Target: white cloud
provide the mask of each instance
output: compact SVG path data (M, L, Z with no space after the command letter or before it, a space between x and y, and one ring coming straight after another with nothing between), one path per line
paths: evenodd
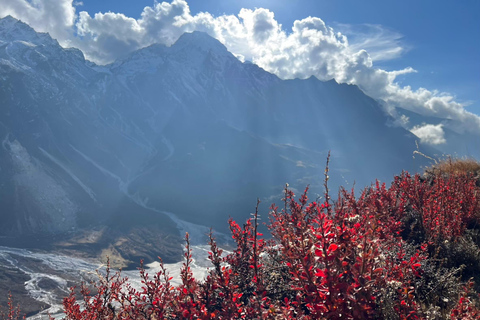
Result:
M136 49L140 48L142 45L140 41L145 32L139 24L137 20L128 17L122 14L109 12L104 14L100 13L95 14L93 18L88 15L84 10L79 15L76 26L79 37L72 39L72 45L81 49L88 58L101 63L114 61L117 58L127 54Z
M410 122L410 118L409 117L404 115L399 115L401 116L394 117L396 118L393 124L394 126L405 127L403 128L408 128L409 122Z
M99 63L110 62L137 49L154 43L173 44L183 32L205 31L220 41L233 53L242 59L250 60L267 70L285 79L296 78L307 78L313 75L322 80L334 79L338 82L358 85L363 91L374 98L384 100L389 107L399 106L426 115L432 115L457 120L444 125L454 130L480 133L480 117L469 112L451 96L422 88L414 91L408 86L402 87L395 81L398 75L417 72L410 67L395 71L387 71L373 67L373 61L397 58L404 50L400 34L380 26L364 25L360 31L347 30L346 24L339 28L344 34L328 26L317 16L295 21L289 32L275 20L274 13L266 9L242 9L238 15L222 15L217 17L205 12L192 15L186 0L173 0L169 2L158 2L144 8L138 20L119 13L97 13L92 16L84 11L76 15L73 0L0 0L0 17L9 14L26 22L39 31L49 31L63 46L75 46L82 50L87 58ZM396 116L394 108L390 108L391 115ZM401 119L397 123L409 124ZM345 34L352 37L351 43ZM449 127L456 123L458 127Z
M409 50L409 47L403 42L403 35L395 31L380 25L368 24L353 25L347 24L336 24L335 28L347 36L349 40L349 47L352 52L355 52L361 50L366 50L373 61L382 61L395 59L399 57Z
M420 126L416 126L411 130L416 136L420 138L420 142L426 144L437 145L447 143L444 136L443 125L441 124L436 125L428 124L424 124Z

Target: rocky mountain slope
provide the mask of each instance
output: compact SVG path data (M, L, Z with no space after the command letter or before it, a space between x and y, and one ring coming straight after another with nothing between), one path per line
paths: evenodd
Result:
M216 40L203 33L184 34L172 47L155 45L136 51L125 59L106 66L99 66L85 60L80 50L63 48L47 34L37 33L27 25L11 17L0 19L0 180L1 234L5 236L40 234L69 234L81 229L107 225L118 231L135 227L155 229L166 234L178 234L171 219L160 211L172 212L184 220L225 230L228 216L243 219L252 211L257 197L265 201L264 212L271 201L279 201L285 182L300 190L310 183L313 193L321 194L325 162L328 151L332 153L330 176L333 190L341 184L347 187L368 185L375 177L388 181L403 169L414 171L426 163L423 158L412 160L416 137L404 129L388 125L391 121L377 102L364 94L355 86L320 81L315 78L284 81L253 64L240 62Z

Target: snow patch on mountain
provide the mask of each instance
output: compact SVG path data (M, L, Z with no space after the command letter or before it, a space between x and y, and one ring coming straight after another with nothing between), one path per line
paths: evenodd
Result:
M92 200L96 202L96 197L94 192L75 175L70 169L59 160L45 150L39 146L39 150L49 159L59 167L73 179L90 197Z
M31 198L31 210L25 212L22 220L17 224L18 232L22 233L24 228L30 230L53 232L62 232L69 231L76 226L76 215L78 211L78 207L69 197L62 186L49 175L42 167L38 161L30 156L25 148L16 140L10 142L7 139L3 141L3 147L8 149L14 166L16 170L14 177L14 183L19 192L24 192Z

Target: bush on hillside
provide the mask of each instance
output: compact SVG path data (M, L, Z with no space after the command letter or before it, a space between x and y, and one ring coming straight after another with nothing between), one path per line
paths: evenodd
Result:
M3 320L14 320L25 319L25 317L21 312L19 305L15 306L12 295L13 294L9 293L8 298L7 305L5 309L0 306L0 319Z
M231 253L225 254L210 234L210 250L208 257L212 264L206 279L195 279L191 269L192 259L188 235L186 239L185 261L181 273L182 285L174 287L163 265L158 273L149 276L142 266L140 272L143 288L139 291L129 286L127 279L107 268L106 274L100 276L92 294L84 284L64 299L65 320L88 319L480 319L479 297L480 237L480 191L470 173L453 171L447 174L439 174L431 179L405 173L397 177L389 187L378 182L356 197L353 191L341 190L337 201L332 201L327 189L323 202L308 201L308 188L298 197L286 186L281 208L271 205L269 227L272 237L267 239L258 231L258 204L255 214L241 226L230 219L230 228L235 245Z
M450 156L439 161L435 161L435 164L425 169L424 177L428 179L433 179L438 176L461 175L470 175L472 178L477 180L477 186L480 186L480 163L474 159L470 158L454 158Z

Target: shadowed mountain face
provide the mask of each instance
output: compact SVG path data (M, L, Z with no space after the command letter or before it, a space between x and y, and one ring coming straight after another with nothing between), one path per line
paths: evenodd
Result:
M9 17L0 20L0 182L1 234L63 233L83 227L99 224L117 225L121 228L138 223L157 223L173 233L173 223L159 211L171 211L184 220L224 229L229 216L244 220L254 208L257 196L265 202L263 213L272 200L279 202L285 182L300 190L310 183L314 193L322 193L324 167L328 150L332 152L330 180L334 192L340 184L347 187L368 185L375 177L387 182L403 169L414 171L424 164L421 159L412 160L416 137L404 129L387 126L388 119L377 102L362 93L357 87L311 79L283 81L253 64L241 63L216 40L203 33L184 34L172 47L156 45L136 51L127 58L106 66L98 66L86 61L79 50L62 48L46 34L37 33L27 25Z

